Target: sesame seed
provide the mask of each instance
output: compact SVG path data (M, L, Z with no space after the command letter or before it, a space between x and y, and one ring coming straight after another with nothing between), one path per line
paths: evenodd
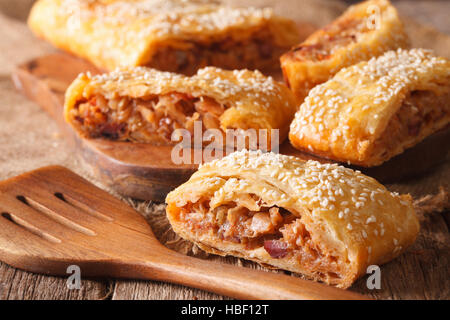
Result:
M287 208L294 203L301 205L306 210L319 219L325 218L329 214L336 214L339 219L338 223L347 233L352 234L361 242L368 238L369 234L377 236L384 236L387 228L401 232L401 227L395 219L391 220L382 218L384 215L383 206L379 204L378 198L383 197L386 201L398 203L403 199L395 195L374 180L365 176L361 173L337 164L323 164L314 160L305 161L294 157L268 152L242 150L204 164L199 171L194 174L191 179L200 179L206 183L218 182L217 187L219 191L214 193L214 197L221 197L222 200L228 194L227 202L236 198L235 193L247 186L251 186L251 193L255 193L264 202L271 203L275 202L282 207L286 204ZM258 184L249 183L244 177L236 176L235 169L242 173L257 170L252 175L257 174L263 185L258 189ZM220 180L206 180L211 176L203 176L213 174L220 167ZM404 244L398 238L391 238L395 246ZM346 200L341 201L341 196L336 195L336 190L341 190ZM364 197L364 205L357 210L358 205ZM350 202L350 194L354 199ZM226 176L229 171L231 176ZM234 168L231 172L228 168ZM210 170L211 166L215 170Z
M373 216L371 216L366 220L366 224L372 223L376 222L376 217L372 215Z
M167 91L176 88L178 92L193 94L187 91L191 88L198 88L198 82L210 83L207 90L195 92L194 96L210 96L222 100L226 100L240 93L240 103L242 104L259 106L266 109L271 107L274 103L278 103L284 106L284 102L290 99L286 96L287 92L281 84L257 71L241 70L239 72L223 70L219 68L211 67L206 67L198 70L197 74L191 77L169 72L164 72L149 68L140 67L129 69L118 69L112 72L93 76L86 75L91 81L91 85L101 88L116 88L117 82L121 81L121 86L127 87L128 86L145 85L149 93L156 94L163 94ZM290 108L295 109L293 103Z
M290 134L296 136L303 132L302 138L309 141L309 149L314 151L315 145L310 141L317 141L314 131L322 132L323 127L328 129L323 133L330 142L331 153L335 154L348 151L348 146L352 145L356 149L363 142L359 139L370 140L364 134L361 138L360 132L366 132L373 136L384 122L382 117L392 116L385 113L379 113L380 104L394 103L400 97L404 97L411 88L420 87L423 75L434 74L441 75L448 74L448 60L434 55L430 50L416 48L408 50L402 49L387 51L382 55L360 63L341 69L334 77L310 90L304 102L300 107L291 126ZM352 121L355 117L355 113L364 110L364 118L357 122ZM348 77L360 79L354 86L348 86ZM367 86L375 89L375 93L367 94ZM308 131L301 131L300 123L308 127ZM409 206L405 200L402 205ZM310 121L311 118L322 121ZM342 133L342 138L336 139ZM312 136L308 140L307 134ZM371 148L363 148L368 151ZM344 159L350 163L350 159Z
M114 1L110 3L102 3L102 1L65 0L61 2L59 10L76 21L93 21L94 27L103 28L108 25L131 26L141 22L142 27L134 30L133 37L137 42L147 40L150 36L154 38L165 39L169 37L178 37L191 38L197 34L219 34L225 30L236 29L243 25L253 28L260 26L274 19L273 9L269 8L240 8L225 6L212 2L205 1L165 0L125 1ZM118 40L121 44L128 40L127 33L123 31L123 37Z

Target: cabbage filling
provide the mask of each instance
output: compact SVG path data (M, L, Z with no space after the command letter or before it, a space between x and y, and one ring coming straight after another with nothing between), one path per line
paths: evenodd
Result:
M102 94L97 94L86 100L79 101L75 108L71 110L71 117L86 136L93 138L106 138L112 140L167 144L171 143L172 133L177 129L186 129L192 134L194 130L194 121L201 121L203 129L220 129L220 123L219 119L227 107L207 96L195 97L183 93L173 92L163 95L154 95L139 98L121 97L105 98Z
M357 19L353 18L344 19L329 25L324 28L324 35L318 38L318 39L315 43L301 44L292 50L299 54L294 57L301 59L313 61L317 62L331 58L335 51L341 48L346 47L353 43L357 42L359 35L371 30L367 26L366 19Z
M407 95L398 111L393 115L388 124L386 129L383 133L374 143L373 151L379 150L380 145L384 151L380 157L386 157L389 152L406 141L412 141L425 129L443 117L450 113L450 93L438 95L430 91L415 90Z
M211 210L208 199L201 199L194 203L188 203L181 208L179 219L183 226L195 234L212 235L213 239L239 245L241 251L251 250L262 248L274 259L293 259L304 268L305 272L330 279L340 279L342 273L336 257L325 253L321 248L314 243L309 232L302 221L301 216L295 215L287 209L276 206L268 206L254 194L240 195L238 200L221 204Z
M269 29L264 29L255 33L249 38L237 41L231 36L224 39L219 39L212 42L184 42L186 48L180 49L169 46L160 48L154 55L148 66L165 71L177 72L189 75L195 74L198 69L207 66L214 66L229 70L240 69L275 69L278 64L278 59L282 53L289 49L289 47L281 47L276 44Z

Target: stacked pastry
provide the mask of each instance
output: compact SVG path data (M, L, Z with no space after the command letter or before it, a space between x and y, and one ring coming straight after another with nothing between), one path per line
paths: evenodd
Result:
M380 55L387 51L399 48L408 48L409 40L403 28L403 24L399 18L396 10L388 0L370 0L350 7L344 14L327 26L315 32L304 41L281 57L281 64L286 83L301 101L305 98L311 88L326 81L343 68Z
M82 136L92 138L104 138L120 141L130 141L163 145L174 143L181 129L194 134L194 125L197 120L201 125L201 130L216 129L224 133L229 129L243 129L235 131L237 136L246 134L242 130L253 129L258 130L267 129L266 141L262 141L270 148L272 143L278 145L278 141L271 141L271 131L275 129L279 130L279 141L286 139L296 108L296 100L286 86L263 75L258 71L241 70L227 71L213 67L202 68L192 77L141 67L128 70L122 70L95 76L88 74L81 74L66 91L65 118Z
M156 0L120 0L98 1L76 0L39 0L33 7L28 21L31 28L36 34L48 40L57 47L89 60L101 68L113 70L117 67L128 67L143 66L193 75L198 69L210 65L228 69L277 69L279 65L278 58L285 51L298 42L298 34L295 23L290 20L275 15L271 8L237 8L219 5L210 1Z
M393 194L375 180L360 173L335 164L321 164L315 161L305 161L292 157L258 151L239 151L220 160L215 160L202 166L190 179L167 196L167 215L174 230L184 238L194 242L203 250L222 255L233 255L287 270L301 273L315 280L345 288L350 286L360 275L365 274L367 266L387 262L401 253L415 240L419 230L419 224L415 214L410 196Z
M292 21L274 15L270 9L232 8L204 1L158 0L123 1L39 0L35 5L29 19L30 28L56 46L85 58L102 68L119 70L100 75L81 74L66 91L65 119L83 137L157 144L170 144L174 133L181 129L193 132L194 121L200 121L205 129L255 129L280 130L280 143L288 135L294 148L323 157L362 166L377 166L448 125L450 121L450 62L424 49L406 49L409 42L395 8L386 0L371 0L351 7L339 18L281 56L281 65L287 86L259 72L239 69L264 69L277 67L280 55L299 41L295 25ZM233 255L306 275L312 279L346 288L365 272L368 265L385 263L402 253L416 238L419 227L410 196L394 194L370 177L335 164L326 164L258 151L242 151L203 165L190 179L167 196L167 215L174 231L206 251L223 255Z

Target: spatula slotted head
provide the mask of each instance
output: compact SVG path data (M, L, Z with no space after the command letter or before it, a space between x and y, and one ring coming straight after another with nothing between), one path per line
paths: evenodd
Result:
M111 262L130 261L155 254L162 246L157 240L143 217L132 208L64 167L49 166L0 182L0 259L8 264L18 268L34 272L65 275L68 265L79 265L85 276L102 276L117 275L118 270L112 270Z

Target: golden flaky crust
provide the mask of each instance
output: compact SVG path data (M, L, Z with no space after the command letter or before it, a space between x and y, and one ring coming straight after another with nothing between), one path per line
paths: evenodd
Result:
M419 224L413 208L410 195L393 194L375 180L360 173L335 164L321 164L315 161L304 161L297 158L271 153L263 153L259 151L241 151L203 165L188 181L170 193L166 198L168 218L175 232L184 238L196 243L205 250L214 253L234 255L306 275L311 278L342 287L348 287L361 275L365 273L368 265L385 263L402 253L415 239L419 230ZM247 248L244 244L221 239L213 229L201 229L191 228L180 216L184 206L205 199L209 200L210 211L219 206L236 200L245 195L255 195L266 206L275 206L286 209L299 219L310 235L313 246L321 253L312 260L302 260L295 254L302 251L302 247L288 251L287 256L275 258L263 247ZM338 270L339 276L326 272ZM329 261L324 257L333 257Z
M312 89L297 113L290 129L290 141L296 148L332 159L368 167L378 165L418 143L434 132L447 126L450 121L450 108L448 102L450 95L450 61L444 58L437 57L427 50L419 49L405 50L400 49L386 53L382 56L358 64L342 70L327 82ZM423 103L413 97L420 93L426 93L432 98ZM418 117L403 117L412 113ZM406 131L403 136L396 133ZM407 128L413 124L413 128Z
M179 53L175 54L180 58L183 51L197 45L201 48L206 48L209 44L224 41L242 43L250 39L260 31L266 32L274 45L286 50L299 41L296 25L292 21L274 15L272 9L240 8L226 7L207 1L158 0L40 0L33 7L28 22L31 29L39 36L51 42L57 47L89 60L99 67L112 71L117 67L128 67L141 66L158 67L151 62L160 48L171 48ZM232 70L239 66L227 66ZM259 67L257 60L254 66ZM169 71L178 71L170 69L163 69Z
M281 65L286 82L301 101L305 98L309 90L318 84L325 82L342 68L380 55L389 50L408 47L409 41L395 8L386 0L371 0L350 7L345 13L332 23L324 28L315 32L302 43L281 57Z
M258 71L240 70L228 71L213 67L207 67L199 70L196 75L190 77L174 73L164 72L153 69L141 67L137 67L127 70L118 70L110 73L94 76L87 74L81 74L71 85L66 92L64 113L66 121L81 133L80 124L74 117L72 111L80 101L85 101L99 93L107 99L120 97L137 98L162 95L175 92L185 94L194 97L208 97L227 107L219 118L220 128L224 131L228 129L279 129L280 142L288 136L289 124L292 120L296 109L296 102L294 96L286 86L270 77L266 77Z

